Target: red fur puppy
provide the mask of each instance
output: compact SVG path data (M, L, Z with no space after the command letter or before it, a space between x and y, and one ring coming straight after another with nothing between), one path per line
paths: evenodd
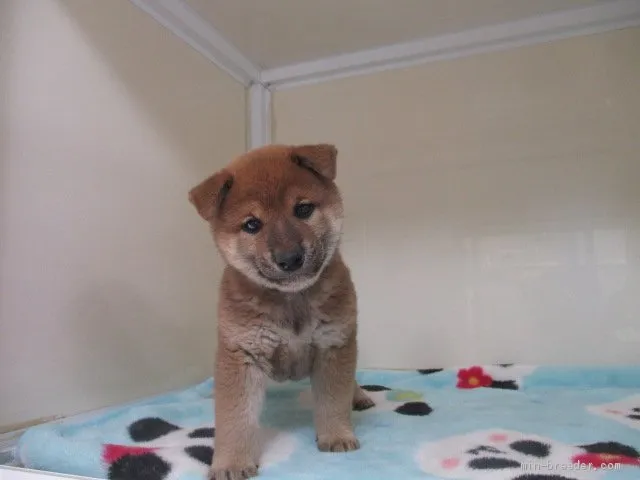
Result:
M268 380L285 381L310 377L314 399L314 418L318 448L322 451L345 452L360 448L351 421L351 410L371 408L374 404L355 382L357 317L356 295L349 271L339 252L343 213L342 198L335 184L337 149L331 145L286 146L273 145L251 151L241 156L191 190L188 197L201 216L209 223L214 241L226 265L221 281L218 311L218 344L214 376L216 429L215 452L209 478L228 480L243 479L257 475L260 452L257 443L260 413Z

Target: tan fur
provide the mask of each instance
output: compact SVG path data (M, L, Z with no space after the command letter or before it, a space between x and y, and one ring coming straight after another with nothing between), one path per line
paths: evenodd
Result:
M314 398L314 419L318 449L322 451L344 452L360 448L351 423L351 410L371 408L374 403L355 382L357 347L357 300L350 273L339 252L343 212L342 200L335 183L337 150L331 145L284 146L273 145L251 151L241 156L191 190L189 198L201 216L209 222L215 244L227 263L222 277L218 309L218 346L215 370L215 404L216 430L215 453L209 478L231 480L242 479L257 475L260 452L257 445L259 422L266 386L269 381L299 380L310 376ZM304 262L299 270L284 273L278 269L274 253L298 248L304 248ZM309 219L294 216L294 206L307 203L316 206ZM263 225L259 233L247 233L241 226L249 218L259 219Z

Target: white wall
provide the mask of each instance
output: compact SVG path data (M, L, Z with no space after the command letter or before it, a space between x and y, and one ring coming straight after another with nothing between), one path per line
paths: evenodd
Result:
M245 148L245 89L126 0L0 0L0 123L0 427L50 415L72 413L129 400L199 381L211 375L215 338L215 301L219 263L205 227L187 200L188 189Z
M592 364L640 362L640 28L614 32L347 79L276 92L273 100L276 142L335 142L339 149L339 181L343 189L348 214L344 250L353 271L360 298L361 367L434 367L471 362L583 363Z

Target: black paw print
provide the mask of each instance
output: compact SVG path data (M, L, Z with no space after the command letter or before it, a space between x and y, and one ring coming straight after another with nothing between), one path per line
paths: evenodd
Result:
M108 480L164 480L170 473L172 468L170 463L154 452L144 451L140 452L132 451L121 456L110 464L108 470ZM160 439L165 436L182 430L186 439L212 439L215 435L215 429L207 427L194 429L189 431L181 428L160 418L154 417L139 419L130 425L127 430L131 439L135 442L149 442ZM211 466L214 450L210 445L186 445L183 450L185 454L207 466Z
M394 409L395 412L402 415L415 416L425 416L430 414L433 410L426 402L420 401L409 401L403 403ZM381 392L390 391L393 389L380 385L362 385L361 388L366 391L371 392Z

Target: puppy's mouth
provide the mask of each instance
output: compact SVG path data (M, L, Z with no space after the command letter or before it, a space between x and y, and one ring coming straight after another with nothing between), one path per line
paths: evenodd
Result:
M333 255L339 240L339 235L328 235L322 237L305 248L303 258L295 258L288 255L278 257L270 252L266 255L249 255L242 257L236 257L235 262L230 262L245 275L265 287L288 292L294 292L306 289L315 283Z
M264 261L255 263L255 265L258 275L265 280L271 283L282 286L292 285L314 277L319 273L324 263L325 255L320 252L313 254L305 255L301 266L295 270L289 271L283 270L273 263Z

